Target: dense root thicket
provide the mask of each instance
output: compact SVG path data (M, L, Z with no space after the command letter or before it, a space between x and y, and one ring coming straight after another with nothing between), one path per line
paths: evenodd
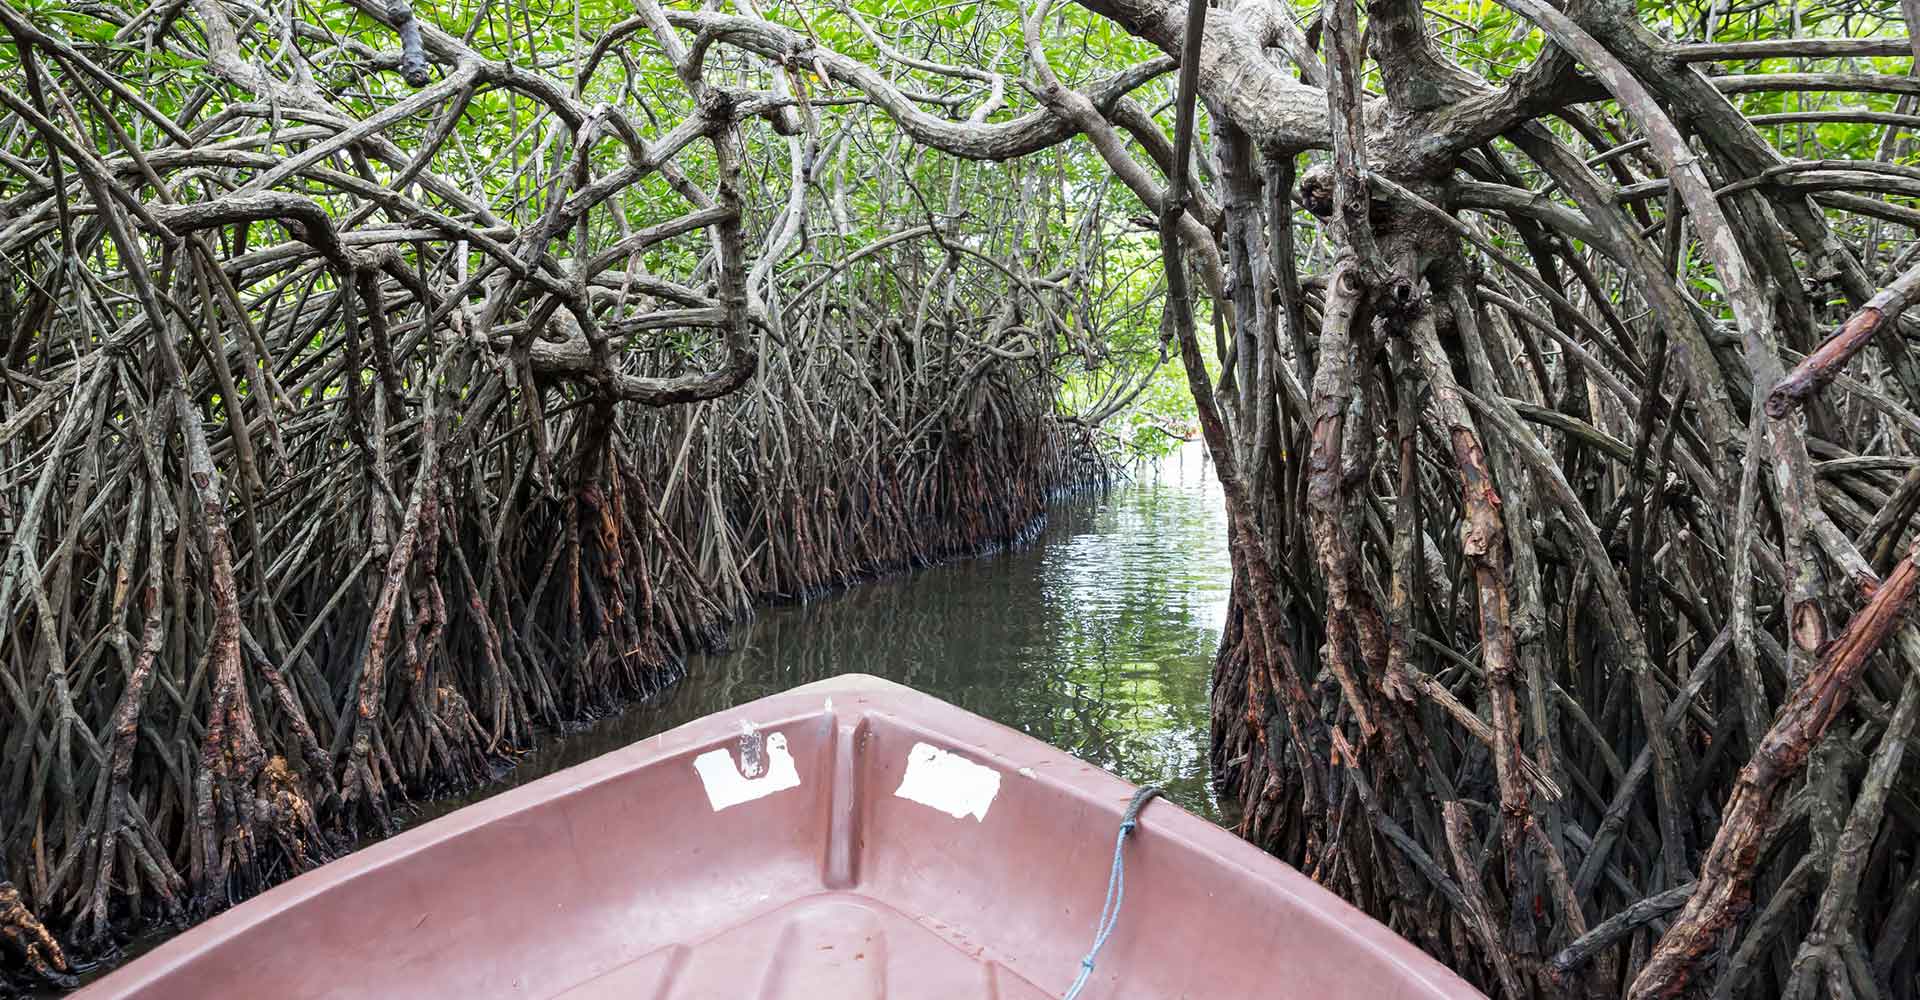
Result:
M0 4L13 58L0 71L0 552L0 956L28 977L63 982L71 954L100 950L124 921L199 915L324 860L357 835L382 829L405 796L481 779L546 727L655 691L676 677L678 652L722 641L722 626L762 599L805 598L858 578L1015 543L1037 530L1051 496L1106 477L1091 417L1057 411L1063 366L1096 363L1059 317L1104 322L1071 274L1027 275L1088 254L1079 242L1031 237L987 199L1035 197L1001 176L911 173L902 140L846 122L834 135L782 138L805 107L784 80L688 52L663 20L660 51L679 65L676 101L618 93L626 74L590 86L589 46L558 77L500 56L516 42L512 23L487 46L412 22L397 61L326 29L238 4L200 2L37 18ZM895 230L857 227L844 213L850 196L909 220ZM424 83L421 44L447 75L416 93L384 69ZM1104 383L1108 410L1139 385L1122 374ZM482 117L479 104L506 95L511 113ZM372 71L353 89L317 76ZM971 223L946 204L987 203ZM747 138L755 111L780 119Z
M1920 996L1920 773L1907 756L1920 710L1920 637L1908 620L1916 586L1917 378L1903 308L1915 282L1916 168L1900 133L1920 120L1875 92L1915 94L1912 78L1865 71L1866 56L1912 56L1909 38L1804 38L1750 7L1724 28L1758 40L1678 45L1650 31L1627 4L1501 0L1547 39L1539 59L1493 86L1439 53L1418 3L1374 0L1366 30L1384 98L1368 99L1356 6L1330 0L1318 25L1326 59L1293 53L1302 77L1324 84L1329 157L1296 178L1292 149L1226 103L1241 52L1196 52L1198 95L1212 101L1232 362L1217 385L1201 369L1179 274L1190 254L1169 252L1173 318L1228 499L1237 589L1213 689L1215 782L1241 806L1240 829L1500 996ZM1797 130L1761 129L1728 98L1748 91L1797 94L1769 123L1863 122L1832 150ZM1888 23L1885 11L1826 10L1819 34L1865 33ZM1794 58L1808 72L1716 76L1703 62ZM1316 217L1303 275L1293 227L1296 202ZM1171 248L1179 207L1177 173L1165 211ZM1252 30L1237 10L1220 33Z
M310 862L328 830L380 817L396 787L468 770L542 718L657 679L668 647L762 592L803 593L843 574L1017 531L1099 422L1139 396L1164 357L1125 307L1159 300L1225 490L1237 595L1214 686L1216 780L1242 807L1241 830L1502 996L1920 996L1920 762L1907 756L1920 708L1920 634L1913 631L1920 383L1905 306L1917 288L1914 45L1892 0L1798 6L1503 0L1494 5L1388 0L1109 1L887 12L873 4L455 8L445 24L369 1L268 9L240 0L186 0L143 11L0 9L17 58L0 66L0 255L7 270L5 463L0 836L25 905L0 910L11 954L61 964L30 912L94 935L117 905L164 909ZM1061 365L1077 357L1091 405L1050 420ZM1165 282L1133 231L1158 224Z

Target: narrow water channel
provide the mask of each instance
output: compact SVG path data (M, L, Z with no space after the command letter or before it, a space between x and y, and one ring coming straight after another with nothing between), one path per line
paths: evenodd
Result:
M810 604L767 608L734 632L732 652L692 658L686 679L657 698L567 733L553 734L495 782L467 794L419 803L401 822L408 827L711 713L828 676L858 671L904 683L1036 737L1137 783L1161 784L1169 797L1200 816L1219 817L1208 775L1208 677L1227 606L1230 579L1222 494L1197 441L1118 482L1109 493L1068 498L1053 505L1046 530L1029 546L861 585ZM113 960L86 970L85 982L149 950L177 930L160 927L137 936Z
M734 633L732 652L692 658L686 679L658 698L551 740L527 756L500 782L465 798L424 804L409 825L708 714L829 676L860 671L906 684L1033 736L1137 783L1160 783L1171 798L1201 816L1218 816L1208 777L1208 680L1226 610L1230 578L1222 497L1202 445L1195 441L1102 494L1070 498L1054 505L1046 529L1033 544L1011 552L965 560L858 586L814 603L765 609Z

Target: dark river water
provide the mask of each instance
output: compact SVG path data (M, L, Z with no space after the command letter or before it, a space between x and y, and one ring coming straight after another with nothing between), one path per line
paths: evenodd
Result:
M1137 783L1162 785L1168 797L1203 817L1219 817L1208 776L1208 686L1212 659L1226 612L1230 578L1222 497L1202 446L1195 442L1101 494L1071 497L1053 505L1046 530L1029 546L867 583L810 604L768 608L734 631L732 652L691 658L686 679L657 698L567 733L553 734L496 782L462 796L419 803L402 821L408 827L716 711L837 674L860 671L906 684L1031 735ZM129 961L170 935L164 930L141 934L116 958ZM105 966L88 970L87 981L105 972Z
M503 781L461 799L423 803L409 825L714 712L833 675L859 671L906 684L1031 735L1135 782L1161 784L1169 797L1202 816L1218 816L1208 780L1208 686L1212 660L1226 611L1230 578L1222 497L1203 447L1195 441L1099 495L1072 497L1054 504L1041 537L1023 549L951 563L862 585L809 604L767 608L734 632L732 652L690 658L687 678L660 697L546 742L519 762Z

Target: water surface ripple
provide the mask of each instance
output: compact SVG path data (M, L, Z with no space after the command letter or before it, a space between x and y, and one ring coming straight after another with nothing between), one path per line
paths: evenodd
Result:
M463 798L425 803L409 825L714 712L833 675L859 671L906 684L1031 735L1134 782L1163 784L1169 797L1202 816L1218 816L1208 782L1208 684L1212 658L1226 611L1230 576L1221 493L1197 442L1121 482L1105 495L1070 498L1054 505L1046 529L1034 543L1017 551L964 560L859 586L809 604L768 608L734 631L731 652L690 658L688 678L654 700L548 740L497 783Z
M810 604L768 608L734 631L732 652L692 657L687 678L658 698L566 733L549 734L498 781L461 795L421 802L400 821L408 827L713 712L837 674L863 671L909 685L1041 739L1136 783L1160 783L1169 797L1197 814L1218 819L1208 777L1210 667L1226 611L1230 576L1221 493L1201 446L1193 443L1100 496L1073 497L1054 504L1046 530L1026 548L867 583ZM178 932L176 927L150 928L80 978L88 982Z

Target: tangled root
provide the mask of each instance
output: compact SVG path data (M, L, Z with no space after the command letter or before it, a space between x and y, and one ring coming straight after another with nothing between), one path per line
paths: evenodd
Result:
M483 727L472 711L469 701L455 688L444 685L435 688L435 711L439 725L457 746L485 746L490 742Z
M309 799L301 790L301 782L284 757L276 755L270 758L260 772L257 782L257 814L265 820L272 837L293 863L296 871L305 870L315 864L314 851L315 845L324 845L324 840Z
M77 987L77 980L69 974L70 966L62 949L45 927L26 907L21 893L10 882L0 881L0 939L24 956L25 964L45 981L64 988Z

